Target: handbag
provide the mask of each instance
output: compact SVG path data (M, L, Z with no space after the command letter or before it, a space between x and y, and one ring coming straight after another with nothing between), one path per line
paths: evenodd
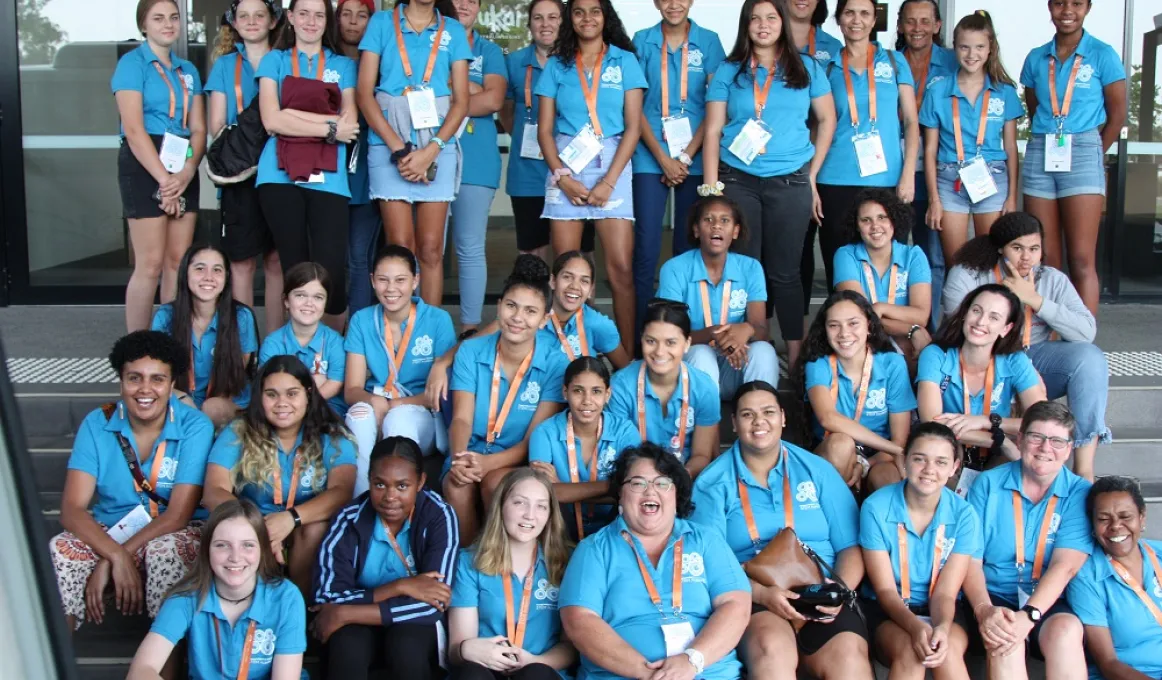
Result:
M251 104L239 113L235 124L224 127L214 139L206 153L207 175L215 184L222 186L244 182L256 174L258 162L269 136L262 122L259 106L259 98L255 97Z
M830 593L836 591L841 604L845 604L862 617L856 594L812 548L801 541L793 529L784 526L759 554L743 565L744 570L749 578L766 587L775 587L804 594L812 589L818 590L826 575L831 582L824 590ZM800 599L789 599L790 605L810 619L819 616L814 603Z

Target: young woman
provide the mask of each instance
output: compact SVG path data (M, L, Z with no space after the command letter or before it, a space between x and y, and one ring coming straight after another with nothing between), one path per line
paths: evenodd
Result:
M556 342L569 361L584 356L606 356L616 369L627 365L630 360L629 348L623 345L616 324L606 316L587 304L593 293L596 277L595 267L590 259L579 250L561 253L553 263L549 283L553 296L549 318L541 328L538 338L550 343Z
M646 306L653 297L667 203L673 189L674 199L672 218L672 256L677 256L691 247L681 226L686 224L691 205L697 200L697 187L702 184L702 148L707 86L725 57L720 38L716 33L697 24L688 17L694 0L669 0L655 4L661 15L660 23L635 33L632 42L649 85L644 96L641 139L633 156L634 251L633 271L636 302L635 319L644 319Z
M991 18L981 9L959 21L953 34L959 68L954 74L933 83L920 115L926 142L925 166L930 198L926 220L938 231L942 249L941 264L951 263L956 252L968 239L968 224L970 217L977 237L987 234L998 217L1015 211L1017 206L1018 156L1016 141L1017 120L1025 114L1015 87L1003 66ZM938 296L933 306L939 307Z
M1045 383L1048 398L1055 399L1067 394L1071 409L1078 420L1078 437L1074 442L1073 470L1081 476L1092 480L1097 445L1110 440L1111 433L1104 423L1109 386L1109 372L1105 355L1093 342L1096 335L1096 321L1064 273L1042 263L1043 230L1040 220L1028 213L1016 212L1000 217L989 234L969 242L957 253L945 289L945 308L955 309L967 293L985 283L1001 283L1023 302L1024 310L1018 332L1027 355Z
M577 541L600 530L612 520L615 509L608 501L608 480L619 453L629 447L641 445L641 436L630 420L604 412L610 396L610 375L602 360L592 357L580 357L570 363L564 374L564 394L568 409L544 421L532 433L529 446L530 466L547 476L554 484L554 495L561 502L570 536Z
M558 609L558 593L570 552L563 517L549 479L532 469L519 469L504 479L493 500L479 541L460 555L449 613L449 657L454 666L451 677L457 680L559 680L577 660L575 648L562 634Z
M545 210L542 216L550 219L552 248L557 254L580 248L583 220L594 220L603 244L606 271L613 294L614 316L622 339L635 337L632 261L634 219L631 159L640 137L643 91L649 87L621 21L609 0L568 0L568 14L534 93L539 97L538 140L550 172L545 181Z
M739 204L751 234L741 245L744 253L762 263L770 296L764 316L777 315L790 360L795 362L801 344L805 309L799 270L805 231L810 220L821 218L815 181L830 147L836 119L826 75L815 59L804 60L796 49L790 32L786 0L746 0L742 7L735 45L709 87L706 124L704 184L699 190L702 195L726 195ZM806 121L810 113L816 120L814 143Z
M744 383L733 399L733 423L739 441L710 465L694 485L692 521L723 535L736 560L744 563L755 557L783 528L791 528L849 585L861 582L865 570L858 544L858 506L836 470L821 458L780 439L787 420L775 387L764 382ZM815 677L871 680L875 677L868 661L866 628L858 613L849 607L817 607L820 620L808 620L788 603L795 594L775 587L766 587L751 580L753 611L739 650L752 678L794 678L800 666ZM782 499L791 497L793 488L796 499L789 508Z
M239 113L250 106L259 91L257 71L261 61L270 51L283 12L282 5L271 0L233 0L223 16L214 50L214 63L204 89L210 93L208 105L209 132L216 137L226 126L236 124ZM243 182L222 186L219 191L222 222L222 246L230 261L233 298L249 306L254 304L254 277L259 256L263 262L265 328L274 330L283 324L282 290L283 276L281 265L270 228L263 215L253 177Z
M903 445L907 439L916 403L904 358L894 351L878 315L862 295L849 291L838 291L827 299L810 328L801 366L793 373L797 393L809 406L813 439L820 442L815 449L816 453L833 464L850 487L858 488L865 474L870 491L900 481L904 472Z
M864 189L857 195L847 218L847 244L834 253L833 284L836 290L848 290L862 295L871 303L885 330L899 349L914 362L918 353L931 340L926 330L932 302L931 275L928 260L920 246L905 244L913 212L890 189Z
M979 518L970 504L945 486L961 464L962 451L954 433L941 423L924 423L911 433L904 448L906 479L871 495L863 503L860 514L860 543L868 577L864 592L864 606L877 657L890 668L889 679L915 678L930 670L936 680L968 680L969 675L964 658L968 645L967 618L957 605L961 587L973 559L979 559L983 554L982 531Z
M452 395L452 420L449 430L449 452L442 481L445 496L458 513L460 532L466 542L474 540L478 526L479 508L482 496L485 504L505 475L528 460L530 433L543 421L560 410L565 398L561 380L568 361L559 344L539 337L539 329L545 323L551 301L546 264L534 255L520 255L503 289L498 307L499 332L466 340L456 352L450 384Z
M1053 40L1029 53L1025 60L1020 79L1032 125L1030 139L1022 169L1023 206L1046 226L1046 263L1060 270L1063 262L1062 251L1067 251L1070 276L1090 312L1096 314L1100 291L1096 260L1098 235L1105 201L1104 153L1116 140L1126 120L1127 104L1126 75L1120 58L1114 48L1088 34L1082 26L1092 6L1092 0L1050 0L1048 7L1056 32Z
M800 55L814 58L818 62L823 65L830 61L833 55L838 54L844 45L838 40L821 29L828 17L827 0L798 0L787 4L787 29L791 35L793 43L797 46Z
M668 260L661 268L657 297L685 303L692 314L691 347L685 359L692 367L702 370L716 383L723 398L729 398L741 383L757 380L777 384L779 375L777 355L769 340L766 309L767 291L762 265L752 257L730 252L732 245L739 240L746 244L748 237L747 225L737 203L723 196L700 199L694 206L687 222L687 239L696 249Z
M188 638L189 678L248 678L254 680L299 680L306 646L306 611L303 596L291 581L284 580L260 512L249 500L231 500L218 505L205 525L205 537L188 574L170 590L149 632L137 650L128 673L128 680L160 680L178 642Z
M347 412L347 405L343 398L343 384L346 360L343 336L328 326L320 323L332 285L328 272L317 263L305 262L294 266L287 273L285 278L286 290L282 303L290 319L288 323L270 334L263 340L259 353L259 364L265 364L277 355L291 355L299 359L309 371L321 397L341 416Z
M415 256L402 245L387 245L374 258L371 280L378 304L360 311L352 317L345 345L347 354L344 393L346 401L352 405L346 416L347 425L355 436L359 451L359 472L356 483L357 494L365 490L369 456L378 436L400 435L412 438L424 453L446 449L445 423L437 412L440 404L430 402L424 390L434 371L434 362L455 344L455 335L450 315L443 309L429 305L415 295L421 280Z
M120 401L90 412L80 426L69 460L61 502L60 521L63 531L50 541L50 551L69 631L78 628L84 620L103 623L107 591L116 592L118 609L126 615L144 612L155 618L167 590L183 576L201 536L201 516L197 519L207 456L213 439L213 426L204 414L179 402L174 391L175 377L186 372L188 356L172 338L156 331L136 331L116 341L108 358L119 379ZM145 491L135 478L140 477L152 491Z
M147 328L160 277L162 303L173 300L178 263L193 237L199 201L197 169L205 150L205 111L199 70L190 62L177 57L172 50L181 32L181 18L174 0L138 0L136 12L136 24L145 39L140 46L120 57L111 82L121 123L121 144L118 160L118 177L123 209L134 250L134 270L126 289L126 324L129 331Z
M373 16L362 43L359 70L359 106L371 130L368 160L372 200L378 200L387 243L403 245L417 254L424 275L421 296L430 306L442 303L444 238L448 208L460 186L463 153L456 135L470 108L469 63L474 59L463 26L456 20L457 11L448 0L412 0L408 3L397 3L392 12L381 12Z
M250 382L255 366L255 354L258 350L256 322L251 308L231 298L229 262L221 249L206 244L195 244L186 251L180 262L175 300L158 308L151 323L152 329L169 333L189 356L188 370L174 377L182 398L206 413L218 428L232 420L240 408L246 408L250 401Z
M720 409L719 387L702 371L691 367L684 359L691 347L691 323L685 302L654 299L647 308L642 337L643 359L635 361L617 372L612 380L609 414L635 422L641 440L655 443L679 458L693 478L718 454Z
M383 663L388 677L427 680L437 678L440 630L451 595L460 543L455 512L439 495L424 488L423 455L415 442L405 437L392 436L377 443L371 455L369 489L339 512L319 553L315 569L313 601L320 607L312 632L326 646L324 663L329 677L365 680L372 663Z
M339 419L322 398L307 368L293 355L278 355L264 365L255 381L262 393L251 403L242 419L221 433L210 452L204 503L210 509L237 496L255 502L263 513L278 563L284 564L291 579L307 593L311 566L326 529L336 511L352 498L355 472L355 449Z

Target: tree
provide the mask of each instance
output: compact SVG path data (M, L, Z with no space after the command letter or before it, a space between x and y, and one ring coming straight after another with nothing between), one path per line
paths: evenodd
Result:
M1140 103L1143 99L1142 67L1138 65L1132 66L1128 89L1128 100L1127 123L1129 130L1129 140L1134 141L1143 140L1144 136L1140 134L1139 109ZM1151 140L1157 142L1162 141L1162 97L1158 86L1153 86L1154 112Z
M67 38L67 34L54 22L43 15L44 8L50 0L18 0L17 15L18 39L22 65L43 64L51 64L58 48Z

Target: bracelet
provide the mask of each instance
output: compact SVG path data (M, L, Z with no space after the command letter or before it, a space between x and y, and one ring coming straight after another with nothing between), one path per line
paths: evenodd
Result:
M550 186L556 186L561 178L572 176L572 172L568 167L564 166L553 171L550 177Z
M700 185L697 189L697 193L702 197L715 196L722 196L725 186L721 181L717 181L713 185L705 184Z
M329 129L324 141L329 144L336 144L337 142L336 136L337 132L337 121L329 120L325 122L327 123Z
M442 152L446 147L447 143L434 134L429 143L435 143Z
M414 150L413 144L409 141L405 143L404 147L397 151L391 153L390 160L393 165L398 165L399 162Z
M600 181L602 183L608 186L611 190L615 190L616 189L615 185L611 184L607 179L603 177Z
M302 519L296 508L290 507L286 510L293 518L295 528L298 528L302 526Z
M913 337L916 331L921 330L921 325L913 324L910 329L906 336L908 340L912 340Z

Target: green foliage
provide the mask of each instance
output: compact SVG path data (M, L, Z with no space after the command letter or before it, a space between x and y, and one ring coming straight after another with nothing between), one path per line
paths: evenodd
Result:
M55 23L43 15L44 8L50 0L18 0L17 13L18 40L20 52L20 61L21 65L51 64L58 48L67 38L67 35Z

